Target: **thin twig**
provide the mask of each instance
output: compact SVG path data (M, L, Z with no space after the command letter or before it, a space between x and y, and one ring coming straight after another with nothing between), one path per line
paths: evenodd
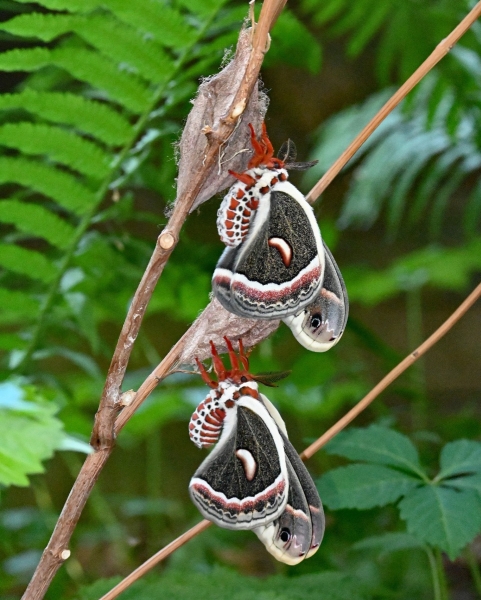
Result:
M406 96L426 75L451 49L481 15L481 0L448 36L439 43L431 54L386 103L326 172L306 196L307 202L314 203L330 184L346 164L380 124Z
M363 411L397 378L442 338L481 296L481 284L479 284L448 319L428 338L415 350L412 352L383 378L375 387L344 416L318 439L305 450L300 455L303 460L307 460L338 433L342 430Z
M205 530L213 524L209 521L204 519L151 557L131 573L123 580L102 597L100 600L112 600L116 598L136 581L142 577L154 567L187 542L194 537Z
M123 326L109 369L94 426L91 443L97 452L87 457L66 501L48 544L21 600L42 600L56 572L70 554L68 544L92 489L114 447L116 431L120 429L139 404L137 396L132 405L125 408L126 412L115 428L115 420L122 406L120 402L121 387L131 353L150 299L163 269L178 241L180 230L208 173L215 167L218 153L223 143L228 139L247 104L257 80L267 44L268 34L277 15L287 0L265 0L254 35L253 46L246 69L232 103L218 129L209 138L209 147L201 168L192 174L192 183L182 199L176 205L167 225L158 238L155 249L133 299ZM185 334L160 365L162 377L167 375L182 349ZM159 380L159 376L149 377L141 388L151 390Z
M343 429L357 416L370 405L372 401L376 398L398 377L442 338L481 296L481 283L475 289L440 327L416 349L412 352L387 375L352 409L315 442L303 451L300 456L303 461L311 457L332 438ZM157 564L162 561L184 544L211 525L209 521L203 520L154 555L108 592L99 600L111 600L115 598Z

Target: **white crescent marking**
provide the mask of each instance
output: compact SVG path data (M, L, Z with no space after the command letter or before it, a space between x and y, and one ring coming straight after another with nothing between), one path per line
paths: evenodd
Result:
M283 238L273 237L268 240L268 245L275 248L279 251L284 264L287 268L290 264L292 259L292 250L290 246Z
M257 464L252 454L248 450L244 449L239 449L236 451L236 455L241 462L245 472L246 477L248 481L252 481L256 473L257 469Z

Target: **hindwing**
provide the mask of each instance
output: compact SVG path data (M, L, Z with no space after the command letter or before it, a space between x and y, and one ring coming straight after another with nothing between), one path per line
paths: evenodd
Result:
M289 326L297 340L310 351L321 352L327 351L338 342L344 331L348 317L349 303L345 284L339 269L328 247L324 243L325 265L325 272L322 287L314 301L297 314L284 318L284 322Z
M294 565L311 556L316 552L322 540L325 527L325 519L322 504L313 480L299 456L287 437L284 424L276 410L272 411L272 405L265 397L261 396L270 414L277 424L284 444L289 481L289 488L288 497L285 509L279 517L270 523L254 529L254 532L264 544L267 550L278 560L287 564Z

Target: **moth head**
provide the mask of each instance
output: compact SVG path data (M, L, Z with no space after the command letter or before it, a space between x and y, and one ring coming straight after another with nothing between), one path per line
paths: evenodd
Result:
M249 381L255 381L254 377L249 372L249 365L248 358L244 350L241 338L238 342L239 346L239 353L237 355L230 340L226 337L224 337L228 350L231 366L230 370L226 369L218 353L214 343L210 340L213 365L213 369L217 377L217 382L210 378L203 364L197 358L195 359L202 378L207 385L214 389L218 387L220 382L228 381L236 385L241 385Z

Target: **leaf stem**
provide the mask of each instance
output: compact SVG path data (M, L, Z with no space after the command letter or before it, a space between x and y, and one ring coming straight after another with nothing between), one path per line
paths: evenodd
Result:
M473 550L471 545L468 545L465 552L466 559L468 564L475 588L479 597L481 597L481 574L479 564L476 556Z
M442 553L440 549L436 548L434 551L436 562L437 579L438 578L441 596L441 600L449 600L449 592L446 579L445 571L443 563Z
M439 575L436 558L432 549L429 546L426 551L428 558L431 571L432 578L433 584L433 590L434 600L444 600L442 594L441 588L441 584L439 579Z

